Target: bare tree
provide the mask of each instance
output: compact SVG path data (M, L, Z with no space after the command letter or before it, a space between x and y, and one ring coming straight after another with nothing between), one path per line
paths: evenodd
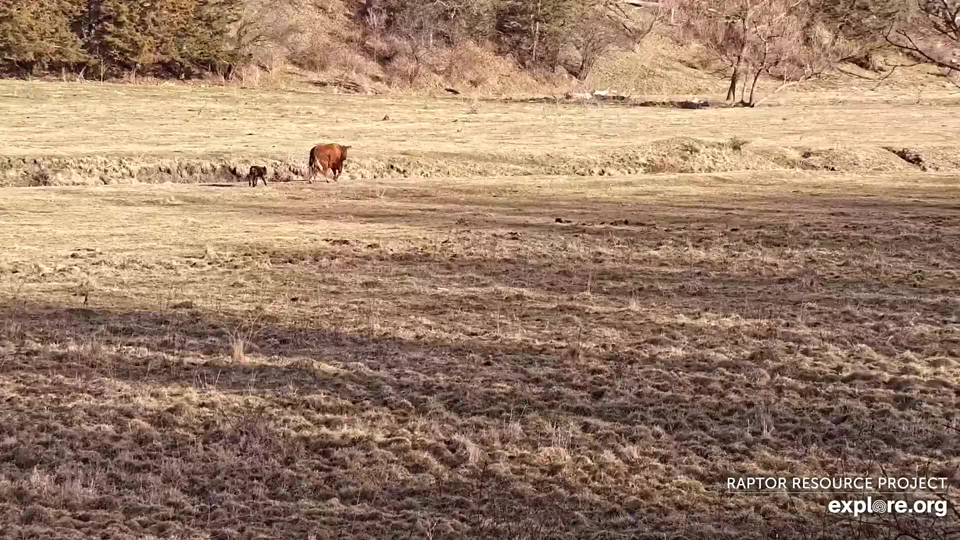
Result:
M583 81L587 78L597 61L612 48L620 36L618 29L613 28L605 17L598 13L589 13L584 17L580 18L574 22L574 29L569 35L571 42L579 54L580 60L576 70L576 76L578 80Z
M373 40L374 58L375 62L379 63L381 58L380 51L382 43L383 34L387 21L387 15L384 9L378 7L372 2L367 2L365 10L362 15L365 28L370 34Z
M752 19L755 15L753 3L749 0L738 0L720 5L720 9L714 8L714 3L697 0L675 0L671 5L672 9L680 11L684 30L704 45L724 64L731 70L726 100L735 100L743 65L748 53L748 37Z
M519 62L529 68L546 65L552 68L558 66L561 50L570 40L572 31L576 31L577 15L596 2L588 0L506 0L500 4L496 11L496 37L505 52L513 53Z
M408 74L409 81L412 85L420 76L427 55L433 46L434 28L434 19L429 11L413 8L404 10L397 14L395 22L395 29L404 39L414 64Z
M656 15L644 17L637 8L622 4L622 0L508 0L499 5L496 24L497 40L505 52L511 52L525 67L546 67L553 69L559 66L568 51L575 50L578 57L574 65L565 65L568 71L581 80L586 79L596 62L613 48L638 45L652 29L657 19Z
M582 81L587 78L598 60L611 50L620 46L637 45L652 29L657 17L651 17L649 22L641 21L634 15L625 11L618 2L583 2L576 6L569 16L569 22L566 37L579 54L579 64L575 70L577 78Z
M730 0L721 3L704 0L676 0L671 6L681 14L685 31L705 46L731 71L726 100L735 101L740 90L739 105L754 106L760 102L756 98L757 84L763 75L781 81L775 93L789 86L820 76L839 63L851 50L849 42L821 15L811 0Z
M938 67L953 84L960 87L960 80L957 76L960 72L960 0L917 0L912 15L890 29L886 36L887 41L898 49L910 53L924 62Z
M234 43L235 55L245 63L250 61L252 57L252 51L266 42L267 38L266 32L262 22L262 14L260 9L256 9L246 4L241 15L236 21L233 26L232 39Z
M633 44L637 45L652 32L656 24L660 22L664 9L663 4L656 2L635 2L619 0L611 0L606 2L605 7L615 20L622 28Z

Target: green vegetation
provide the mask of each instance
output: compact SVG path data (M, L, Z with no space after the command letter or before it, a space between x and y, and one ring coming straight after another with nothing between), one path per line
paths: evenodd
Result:
M167 0L163 2L144 0L44 0L26 3L7 1L0 5L0 62L8 73L27 74L61 69L80 72L90 68L100 69L102 74L116 74L121 72L148 73L160 76L186 78L205 72L229 70L245 59L242 52L232 44L243 6L240 0Z

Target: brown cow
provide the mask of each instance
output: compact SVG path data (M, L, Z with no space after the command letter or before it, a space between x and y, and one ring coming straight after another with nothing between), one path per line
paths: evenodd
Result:
M267 170L265 166L251 166L249 172L247 176L248 182L251 187L256 187L258 180L262 180L265 186L267 186L267 182L266 178Z
M317 171L322 173L328 184L327 169L332 170L334 174L333 178L336 182L343 170L343 165L347 157L347 151L352 147L335 144L324 144L315 146L310 152L308 165L309 171L307 179L308 183L312 183L314 177Z

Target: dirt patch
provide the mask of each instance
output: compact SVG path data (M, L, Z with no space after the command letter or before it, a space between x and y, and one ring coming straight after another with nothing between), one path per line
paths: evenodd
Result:
M682 99L640 99L625 95L585 94L568 94L561 96L543 96L527 98L494 98L483 101L502 103L518 103L580 105L607 105L629 107L653 107L697 110L698 109L725 108L737 107L737 105L724 102L717 103L704 99L699 98L686 100Z
M661 173L702 173L794 169L845 172L882 172L915 170L917 166L888 148L867 146L811 149L807 148L755 146L748 141L736 137L726 141L706 140L690 137L672 137L637 146L616 148L609 151L583 155L494 153L484 154L406 154L381 158L360 158L347 161L343 179L402 179L411 178L570 175L590 177ZM73 158L51 157L23 158L0 158L0 186L31 186L238 182L245 181L251 165L266 166L268 182L303 181L306 177L306 164L283 157L258 158L253 156L176 159L93 156ZM912 160L921 159L924 168L939 171L960 170L960 151L954 147L932 147L905 151Z

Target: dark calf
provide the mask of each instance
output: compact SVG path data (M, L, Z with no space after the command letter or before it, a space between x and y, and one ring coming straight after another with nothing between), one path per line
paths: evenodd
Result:
M247 176L248 182L251 187L256 187L258 180L262 180L265 186L267 186L267 182L266 178L267 170L265 166L251 166L249 172Z

